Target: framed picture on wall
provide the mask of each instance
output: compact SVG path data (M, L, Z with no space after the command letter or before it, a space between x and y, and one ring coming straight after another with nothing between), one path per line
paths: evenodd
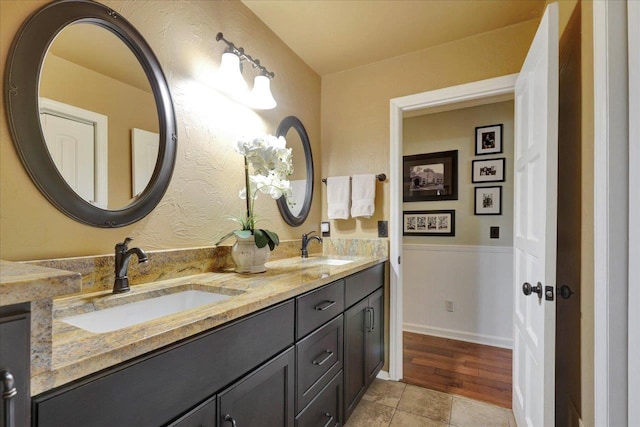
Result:
M502 215L502 186L493 186L491 187L475 187L474 204L475 206L474 215Z
M458 200L457 180L458 170L457 171L458 150L449 151L414 155L403 157L403 202L447 200Z
M503 153L502 134L503 124L496 124L494 125L484 126L475 128L475 155L486 155L499 153Z
M417 236L455 236L455 210L428 210L424 211L403 211L403 235L408 236L412 235Z
M495 159L477 160L472 160L472 183L495 182L505 182L505 158L493 158Z

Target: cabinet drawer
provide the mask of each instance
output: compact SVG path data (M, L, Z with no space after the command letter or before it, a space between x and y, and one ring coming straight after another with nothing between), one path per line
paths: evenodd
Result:
M298 411L305 407L313 398L333 377L336 373L342 369L343 361L343 316L341 315L310 335L296 345L296 368L297 396L296 407Z
M363 271L350 276L345 279L345 307L349 307L384 285L384 263L382 263Z
M332 427L342 425L342 395L343 397L342 388L343 380L341 370L320 392L302 412L298 416L295 423L296 427Z
M174 422L168 425L168 427L216 427L216 397L214 397L209 399L197 407Z
M342 312L344 308L344 281L340 280L331 284L296 298L296 339L300 339L318 327Z

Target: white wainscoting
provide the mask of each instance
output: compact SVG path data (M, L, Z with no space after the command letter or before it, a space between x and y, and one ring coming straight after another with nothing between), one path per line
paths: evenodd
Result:
M513 247L403 244L403 329L407 331L507 348L512 348L513 314ZM453 301L454 311L450 312L446 310L446 301Z

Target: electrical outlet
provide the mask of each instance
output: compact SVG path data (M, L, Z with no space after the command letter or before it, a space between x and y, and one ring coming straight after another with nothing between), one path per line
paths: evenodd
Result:
M446 311L450 312L454 312L454 302L450 300L445 300L445 305Z
M490 229L490 238L493 239L498 239L499 237L499 227L497 226L491 226Z
M378 221L378 237L388 237L388 221Z

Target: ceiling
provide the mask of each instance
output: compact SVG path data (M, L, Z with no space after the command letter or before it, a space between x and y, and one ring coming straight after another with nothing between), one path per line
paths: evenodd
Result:
M533 19L541 19L546 0L241 0L252 11L308 65L320 75L331 74L397 56Z

